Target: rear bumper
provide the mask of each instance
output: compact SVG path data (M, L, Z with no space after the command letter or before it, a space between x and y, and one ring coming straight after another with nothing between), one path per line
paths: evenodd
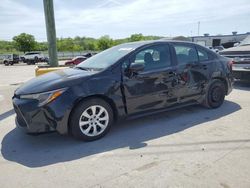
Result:
M233 75L235 79L243 81L249 81L250 83L250 70L242 70L244 71L240 70L233 70Z
M233 66L233 74L234 78L239 80L246 81L250 81L250 62L238 63L237 61Z

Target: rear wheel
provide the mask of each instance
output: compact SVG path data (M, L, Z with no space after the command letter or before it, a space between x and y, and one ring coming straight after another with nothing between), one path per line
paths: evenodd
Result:
M9 62L8 61L4 61L4 65L7 66L9 66Z
M213 80L207 92L205 101L203 103L206 107L211 108L217 108L221 106L223 104L226 92L225 84L220 80L216 79L214 80Z
M101 99L95 98L96 99L92 99L85 101L81 102L74 110L72 113L70 120L70 127L72 135L76 138L79 139L86 141L90 141L98 139L104 136L110 129L113 123L113 111L109 104L105 102L105 101Z

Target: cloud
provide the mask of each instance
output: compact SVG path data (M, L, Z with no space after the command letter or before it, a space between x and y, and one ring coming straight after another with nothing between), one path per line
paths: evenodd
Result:
M248 0L240 0L236 1L232 0L224 1L209 0L205 1L201 0L167 0L159 0L155 1L149 0L103 0L87 1L73 0L69 1L65 0L55 0L55 12L57 32L58 37L73 37L77 35L82 36L86 36L99 37L106 34L116 38L128 36L133 33L139 33L161 35L179 35L177 34L189 35L191 30L195 31L197 26L197 22L200 21L204 32L223 33L228 33L237 28L243 31L247 28L246 24L250 18L250 5ZM30 33L34 33L37 38L45 38L44 17L42 3L40 6L30 6L30 1L2 0L5 2L0 4L0 24L1 28L10 27L13 31L9 32L7 28L0 32L0 39L14 33L18 33L16 30L24 31Z

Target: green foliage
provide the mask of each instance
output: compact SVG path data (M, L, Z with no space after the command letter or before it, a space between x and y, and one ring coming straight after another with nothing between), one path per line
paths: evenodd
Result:
M190 41L190 39L186 37L182 36L177 36L172 39L174 40L186 41Z
M140 33L141 34L133 34L131 35L129 40L132 42L136 41L140 41L144 40L144 36Z
M16 49L25 53L25 52L35 50L37 44L33 35L28 34L24 33L19 34L21 35L15 36L13 37L14 45L15 49Z
M48 50L48 46L47 42L37 42L35 49L35 51L47 51Z
M68 51L72 52L77 51L99 51L104 50L113 46L118 45L124 43L145 40L156 40L161 38L163 37L155 36L144 36L140 33L138 34L132 34L130 37L121 39L113 39L108 36L108 35L103 36L98 39L87 37L83 37L77 36L73 38L61 38L57 39L57 45L58 51ZM0 53L12 53L18 51L26 52L27 51L47 51L48 47L47 42L36 42L34 36L33 36L29 34L23 33L19 35L14 37L13 36L13 41L9 42L10 41L0 41Z
M113 40L107 35L102 37L98 40L97 46L98 44L98 49L100 50L104 50L109 48L113 46Z
M2 53L15 52L16 51L14 47L13 42L5 41L0 41L0 53Z

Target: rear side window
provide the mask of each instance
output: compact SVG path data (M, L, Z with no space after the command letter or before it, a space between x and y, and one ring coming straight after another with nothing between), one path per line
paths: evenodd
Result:
M177 60L179 64L186 64L191 63L198 62L198 57L196 49L194 47L182 44L174 44L174 48L176 53Z
M198 54L199 58L199 61L203 62L201 61L207 61L212 60L214 56L206 50L199 47L197 47Z
M205 61L209 60L209 56L207 52L206 51L202 49L198 49L198 54L200 62L201 61Z

